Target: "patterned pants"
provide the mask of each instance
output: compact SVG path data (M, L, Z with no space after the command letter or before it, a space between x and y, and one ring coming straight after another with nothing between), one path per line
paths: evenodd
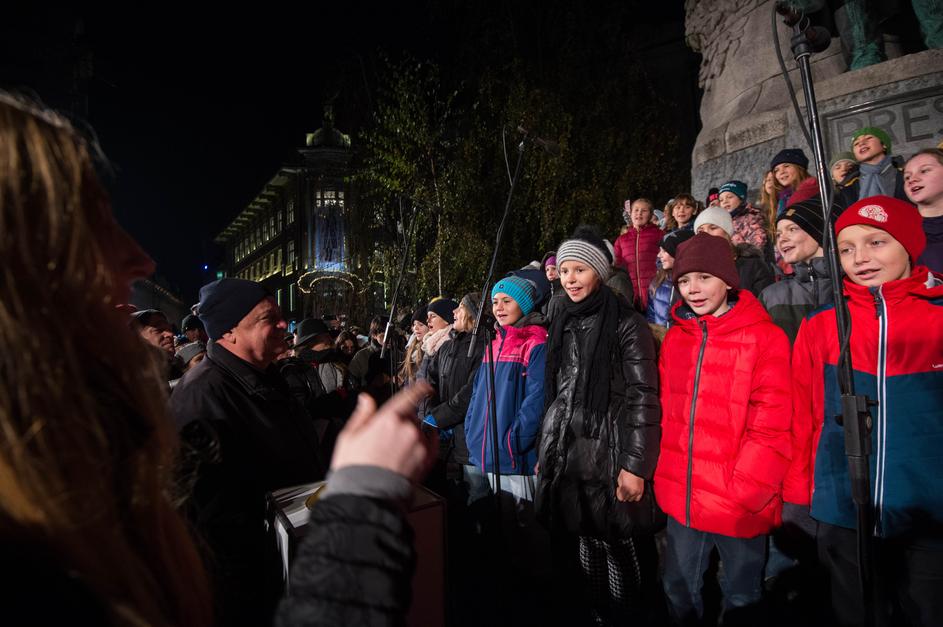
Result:
M579 536L580 571L588 594L594 622L598 625L625 624L624 619L632 615L632 610L638 606L642 582L642 574L639 559L632 539L625 539L609 542L589 537Z

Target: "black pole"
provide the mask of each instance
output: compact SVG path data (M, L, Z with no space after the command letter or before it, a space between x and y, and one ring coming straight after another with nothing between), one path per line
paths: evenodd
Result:
M874 526L870 490L869 459L871 452L871 418L867 408L871 404L865 396L855 394L849 338L851 332L849 315L842 290L842 275L836 249L834 226L832 222L833 196L832 184L826 168L826 157L811 72L810 57L815 50L813 30L807 17L803 15L797 20L787 20L794 32L791 44L801 77L810 126L816 173L823 205L824 222L825 254L831 275L840 353L837 372L841 394L841 415L835 418L843 425L845 450L848 463L852 496L857 508L857 538L859 583L867 624L872 625L880 612L874 587L873 538Z
M467 356L471 358L478 338L491 283L504 231L509 214L511 204L521 170L524 152L527 142L527 135L517 148L519 152L514 173L512 177L503 215L497 231L495 244L488 272L481 291L482 302L477 315ZM488 336L487 340L489 397L491 419L490 423L490 436L492 447L492 468L495 479L494 494L496 517L498 522L496 526L497 532L501 533L501 478L499 455L499 436L497 426L497 411L495 395L494 366L494 359L492 343L490 333L486 332Z
M381 361L385 358L390 341L389 333L396 312L398 297L405 274L410 248L415 227L418 205L413 202L413 209L409 224L403 224L404 234L404 248L400 271L394 291L388 319L384 333L380 356ZM390 357L391 383L391 393L395 394L396 390L395 353Z

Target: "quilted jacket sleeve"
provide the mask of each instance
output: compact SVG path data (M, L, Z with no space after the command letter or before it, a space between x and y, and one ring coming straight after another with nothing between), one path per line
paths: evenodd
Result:
M349 625L376 626L404 625L412 594L411 582L415 564L412 530L398 506L384 500L351 494L327 496L312 509L308 534L301 546L292 568L291 577L292 593L284 598L278 610L275 621L277 627L292 625L331 626Z
M793 416L791 435L793 450L793 458L784 480L783 489L783 497L786 502L802 505L809 505L811 500L813 426L816 414L813 398L813 387L815 379L822 376L820 367L814 363L810 343L813 333L809 321L805 320L801 324L793 350L792 360Z
M759 346L765 347L756 362L752 379L747 421L728 486L730 497L739 503L749 512L759 513L782 489L782 482L791 461L791 438L790 431L792 414L790 359L790 349L788 339L782 330L769 322L769 332L759 339Z
M626 247L628 239L626 233L618 237L615 242L614 247L615 256L614 265L627 270L628 261L626 257Z
M620 348L626 399L622 415L618 417L618 426L620 433L619 463L622 468L638 476L648 479L652 478L658 457L661 437L661 409L658 396L658 367L654 341L648 326L640 315L635 314L620 325Z
M449 398L445 399L438 405L433 408L431 412L439 426L443 428L451 428L463 422L470 403L476 375L482 361L484 352L484 346L482 342L477 342L471 361L459 360L453 363L453 369L459 363L469 365L466 379L459 389ZM463 345L461 351L467 350Z

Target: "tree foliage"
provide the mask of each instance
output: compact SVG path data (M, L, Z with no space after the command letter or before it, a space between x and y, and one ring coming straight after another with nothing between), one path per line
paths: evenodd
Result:
M646 195L658 203L687 189L689 164L679 148L675 106L659 96L626 35L630 30L631 6L613 2L603 14L579 3L551 2L515 5L520 14L508 22L468 4L453 4L451 18L469 25L463 40L455 42L455 58L449 62L421 60L409 55L381 60L373 119L361 135L362 166L359 177L372 220L373 269L391 281L402 250L400 198L406 207L420 205L408 290L402 302L421 302L441 293L457 296L481 288L518 152L518 124L558 143L562 152L556 157L528 148L496 269L497 276L542 256L582 223L595 224L613 240L622 222L622 200ZM531 13L539 17L528 40L513 25L530 19Z

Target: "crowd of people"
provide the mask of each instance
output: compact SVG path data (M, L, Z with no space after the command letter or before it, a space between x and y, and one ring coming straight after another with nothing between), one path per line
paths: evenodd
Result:
M880 128L862 128L830 165L835 200L827 221L819 187L802 149L788 148L773 156L754 206L746 183L733 179L713 188L705 202L679 193L660 211L645 197L624 202L625 226L611 244L595 226L581 226L542 259L497 279L488 294L438 295L391 322L377 314L362 331L336 311L306 318L291 333L274 298L257 282L225 277L204 286L192 314L180 321L127 305L129 282L152 273L155 265L114 220L96 169L105 165L95 145L53 111L0 92L0 193L3 223L0 322L4 384L0 400L0 515L4 563L19 574L3 594L8 614L40 625L58 622L189 625L403 624L416 554L404 515L415 482L423 482L447 502L448 616L451 624L704 624L760 624L771 608L825 624L858 625L874 614L880 624L943 625L943 501L933 481L943 473L943 325L943 150L928 147L905 161L891 155L891 137ZM863 606L857 582L856 518L845 454L836 371L842 346L849 347L857 390L874 401L871 470L878 590L874 608ZM271 491L328 477L327 489L311 512L310 534L294 558L290 596L272 529ZM823 249L825 231L834 230L842 276L831 276ZM838 338L835 308L848 307L851 336ZM841 282L845 302L834 304L832 285Z

